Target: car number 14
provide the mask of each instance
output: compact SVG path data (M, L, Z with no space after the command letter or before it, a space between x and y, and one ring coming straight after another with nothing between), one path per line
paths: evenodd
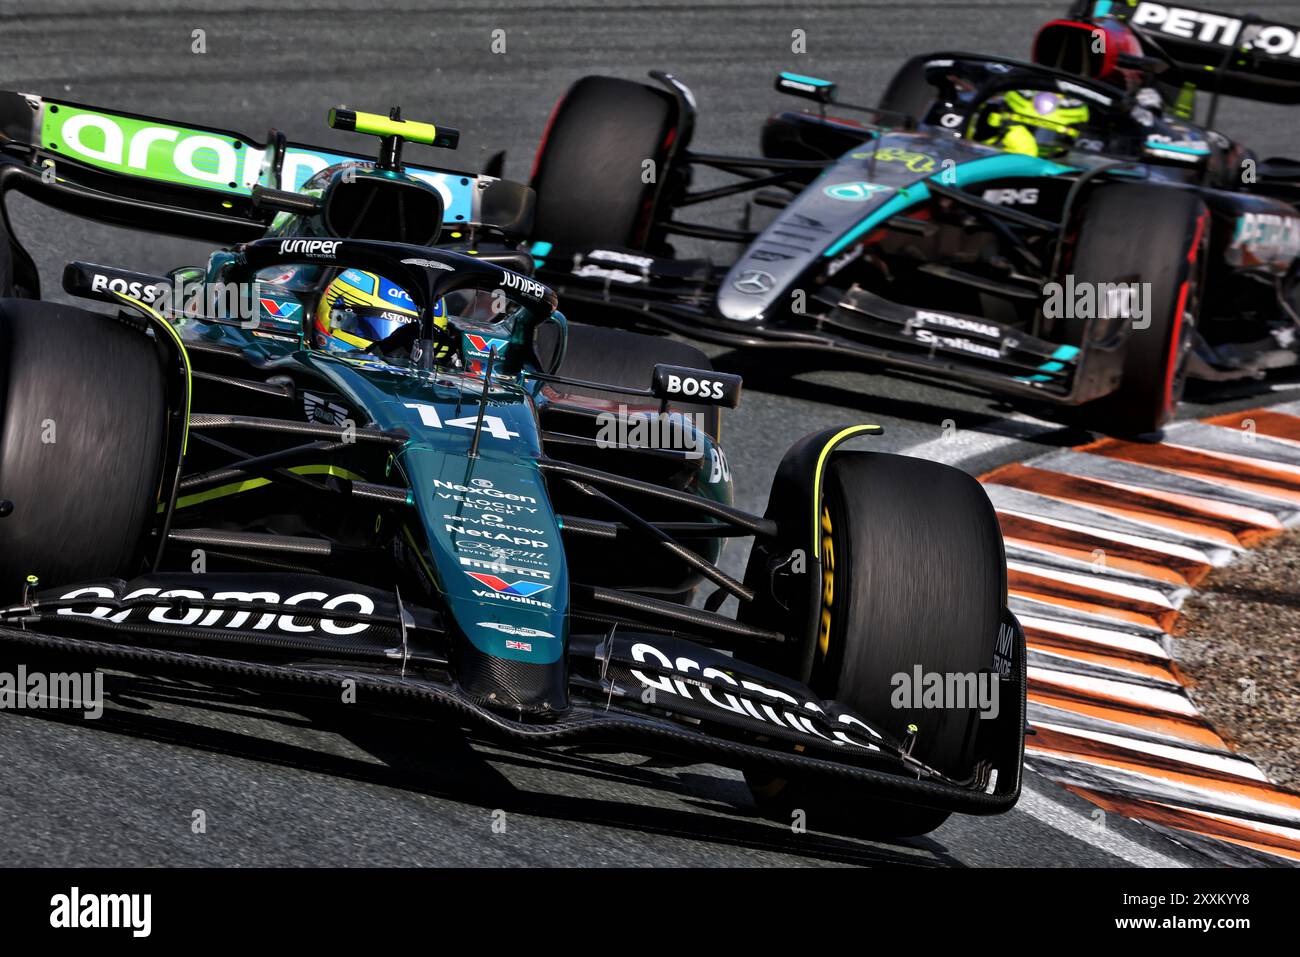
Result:
M415 410L419 415L422 425L429 428L453 427L474 430L478 422L478 415L454 418L442 421L435 406L422 403L404 403L405 407ZM483 432L497 439L506 440L519 437L519 433L508 429L503 419L494 415L483 415Z

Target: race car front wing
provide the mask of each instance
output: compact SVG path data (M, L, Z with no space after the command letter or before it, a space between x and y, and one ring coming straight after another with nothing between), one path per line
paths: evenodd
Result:
M823 700L799 683L665 631L613 626L606 633L570 635L567 658L555 665L566 670L572 703L564 712L544 717L506 710L467 693L457 684L444 616L372 587L316 576L278 575L238 576L162 574L130 581L110 580L30 593L21 603L0 610L0 648L38 659L74 657L132 673L205 677L262 690L338 700L337 690L347 681L357 690L356 702L369 711L425 714L448 709L469 726L478 726L515 741L545 744L579 740L625 743L634 749L686 759L859 781L879 797L978 815L1008 810L1018 798L1023 749L1025 668L1024 634L1009 611L1001 625L1014 648L1014 667L999 679L1012 706L981 724L978 763L968 780L955 780L911 757L912 742L895 738L837 702Z
M927 309L896 302L855 284L844 290L826 286L810 297L807 310L796 321L735 321L720 317L712 305L712 291L719 276L708 264L605 250L572 251L545 244L543 260L567 305L586 307L582 318L599 322L603 310L615 309L637 321L670 330L687 337L733 347L818 351L851 355L865 360L1063 405L1083 404L1108 392L1122 364L1123 344L1117 337L1075 345L1053 342L987 317L967 315L945 309ZM574 263L567 276L556 273L560 261Z

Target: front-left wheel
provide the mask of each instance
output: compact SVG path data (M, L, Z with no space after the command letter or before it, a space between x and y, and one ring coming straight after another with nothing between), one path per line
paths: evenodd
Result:
M67 305L31 300L3 299L0 310L0 602L17 597L28 574L50 584L134 574L139 570L143 541L156 510L167 427L165 376L157 348L149 335L115 320Z
M979 482L959 469L917 458L863 451L834 454L826 468L819 526L823 580L820 622L809 685L821 697L847 706L869 723L903 741L913 729L911 755L955 780L969 779L974 769L982 709L976 700L930 699L935 675L943 687L990 688L997 682L996 645L1008 586L1003 540L995 511ZM753 775L748 778L759 806L783 815L799 808L807 813L809 826L896 836L912 836L936 829L948 816L948 811L878 800L839 782L789 780Z

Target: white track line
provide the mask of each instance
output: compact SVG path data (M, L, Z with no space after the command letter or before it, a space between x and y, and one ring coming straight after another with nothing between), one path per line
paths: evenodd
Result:
M1063 637L1086 641L1097 646L1097 651L1102 654L1111 649L1139 653L1166 660L1170 659L1169 652L1161 642L1119 630L1053 620L1022 614L1017 617L1024 628L1052 632Z
M959 424L937 437L897 450L898 454L928 459L959 467L962 462L983 458L993 452L1052 433L1066 431L1060 424L1018 413L1002 419L982 423L979 428L963 428Z
M1284 522L1300 510L1296 504L1258 493L1224 485L1210 479L1171 472L1118 459L1072 450L1061 450L1024 463L1033 467L1117 484L1139 490L1145 488L1170 493L1188 495L1214 502L1227 502L1267 513Z
M1008 559L1008 571L1017 571L1079 587L1102 596L1106 595L1136 601L1167 610L1176 610L1181 605L1183 595L1170 596L1160 590L1140 586L1094 574L1068 572L1056 567Z
M1044 723L1037 726L1069 735L1085 738L1110 745L1192 765L1267 784L1267 777L1249 760L1229 752L1213 752L1152 742L1093 730L1048 723Z
M1015 809L1060 832L1122 859L1138 867L1151 868L1179 868L1188 866L1184 861L1138 842L1112 827L1107 827L1108 814L1097 807L1087 814L1062 802L1063 795L1058 789L1051 792L1038 788L1032 777L1027 776Z
M1225 565L1232 559L1233 551L1222 543L1217 543L1212 551L1202 551L1164 540L1159 540L1135 534L1101 528L1086 521L1069 521L1056 518L1050 518L1039 512L1000 507L995 501L998 511L1069 531L1079 532L1099 540L1108 540L1214 567Z
M1045 685L1057 686L1088 693L1106 699L1163 712L1174 717L1200 717L1199 712L1182 691L1170 691L1127 682L1088 676L1037 667L1029 667L1030 680Z

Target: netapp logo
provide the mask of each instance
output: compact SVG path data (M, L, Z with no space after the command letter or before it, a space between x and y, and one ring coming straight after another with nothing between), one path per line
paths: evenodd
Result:
M535 539L524 536L517 536L488 529L480 529L449 523L445 523L444 530L449 533L480 538L491 541L508 543L513 545L537 549L544 549L550 547L548 543L540 539Z
M144 587L123 595L123 602L154 596L158 601L114 613L110 607L100 606L88 611L60 609L58 615L90 617L120 624L150 609L145 620L157 624L187 627L212 628L226 615L231 618L220 627L228 629L244 628L254 613L247 610L232 610L227 608L177 607L179 600L209 600L202 591L180 588L163 591L156 587ZM320 603L320 609L340 612L342 617L349 617L343 606L353 606L356 615L367 616L375 611L374 601L364 595L349 592L331 598L326 592L304 592L282 599L278 593L225 591L212 593L210 600L214 602L259 603L292 606ZM304 625L295 624L293 614L264 613L248 628L265 631L274 624L277 630L288 633L313 634L319 629L329 635L342 636L359 634L371 627L366 622L340 624L333 619L323 618ZM111 587L91 585L75 589L61 596L63 601L89 597L112 599L116 595Z
M492 512L485 512L476 517L467 515L444 514L444 520L457 524L470 525L488 529L494 532L508 531L515 532L536 536L543 536L547 533L541 529L512 524L500 515Z
M1300 58L1300 32L1291 27L1267 23L1246 25L1243 20L1222 14L1149 2L1140 2L1130 20L1134 26L1152 28L1161 33L1174 37L1227 47L1240 45L1272 55Z
M289 239L280 241L279 254L299 254L319 258L332 258L335 254L340 241L334 240Z

